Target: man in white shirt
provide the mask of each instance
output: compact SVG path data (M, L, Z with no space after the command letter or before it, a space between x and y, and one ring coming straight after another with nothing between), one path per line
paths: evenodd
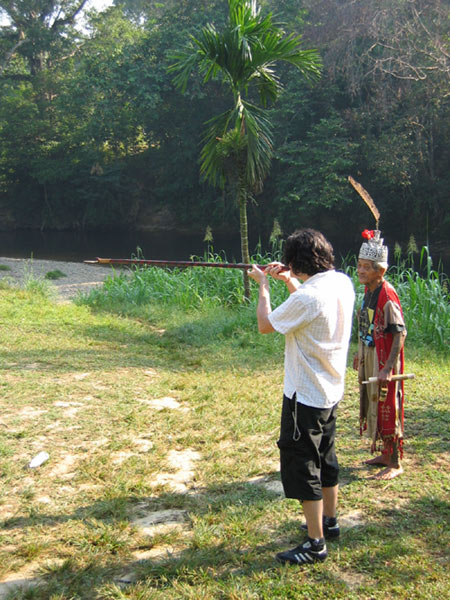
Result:
M337 537L340 533L336 517L339 469L335 451L335 429L337 406L343 395L348 348L351 331L354 299L355 295L351 281L347 276L334 270L334 258L332 246L320 232L310 229L295 231L285 242L283 263L272 263L263 271L254 266L248 275L260 285L257 312L258 328L262 334L278 332L286 336L284 391L280 438L278 442L280 453L281 477L286 497L298 499L302 503L308 536L302 544L290 550L277 554L277 560L282 563L303 564L324 560L327 556L325 538ZM268 275L285 282L291 296L272 312Z

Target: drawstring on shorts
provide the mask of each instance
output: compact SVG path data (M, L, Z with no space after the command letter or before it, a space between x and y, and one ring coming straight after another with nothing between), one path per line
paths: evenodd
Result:
M292 399L293 400L295 404L294 411L290 413L293 415L294 425L293 441L299 441L301 437L301 432L298 426L297 421L297 415L298 403L296 397L296 393L294 393L294 395Z

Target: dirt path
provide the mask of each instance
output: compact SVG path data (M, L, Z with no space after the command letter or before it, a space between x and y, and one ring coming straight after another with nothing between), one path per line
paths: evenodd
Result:
M44 278L47 273L51 271L58 270L67 275L58 279L49 281L56 288L59 298L63 300L69 300L77 295L78 291L88 291L102 284L105 278L113 272L111 267L107 266L92 266L82 263L46 260L24 259L20 259L0 257L0 269L2 264L10 269L0 271L0 280L11 280L17 283L23 283L25 277Z

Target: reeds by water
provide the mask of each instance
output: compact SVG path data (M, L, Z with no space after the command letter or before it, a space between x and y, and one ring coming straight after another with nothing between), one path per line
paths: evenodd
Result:
M177 307L181 310L233 309L244 309L249 306L244 297L242 272L236 270L199 268L181 269L169 269L149 266L117 271L105 281L103 288L94 291L79 301L98 307L116 310L125 313L133 313L156 306ZM408 332L408 340L432 347L446 352L450 333L450 314L448 277L444 273L434 270L428 248L424 247L421 252L419 270L415 270L411 258L404 260L397 256L397 262L389 270L386 276L396 289L401 300ZM347 255L341 262L340 269L346 272L353 280L357 294L356 306L360 306L364 292L356 273L356 257ZM287 297L286 287L280 282L272 281L271 286L272 306L276 306ZM280 259L279 251L275 250L274 254L254 253L252 262L261 264ZM223 262L227 260L223 254L215 254L210 247L203 257L192 257L192 259L213 262ZM255 303L258 295L254 294L251 303Z

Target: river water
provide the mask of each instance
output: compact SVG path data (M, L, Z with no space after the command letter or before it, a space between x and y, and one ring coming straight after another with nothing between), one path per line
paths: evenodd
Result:
M197 235L173 232L106 231L92 232L52 231L18 230L11 232L0 232L0 256L15 258L28 258L80 262L98 257L121 258L128 258L136 254L138 246L142 251L143 256L147 259L187 260L193 255L203 255L208 246L203 240L204 235ZM238 235L230 236L214 236L213 249L217 252L224 250L229 261L240 260L240 243Z
M17 230L5 232L0 231L0 256L12 258L33 258L38 259L80 262L98 257L121 258L129 258L137 253L137 247L141 248L144 259L190 260L192 256L203 256L208 247L203 234L182 233L173 231L94 231L90 232ZM215 235L212 244L212 249L217 253L224 253L227 260L231 262L240 262L241 258L239 232L238 233ZM338 267L342 256L353 255L359 247L359 241L339 242L335 243L333 239L337 265ZM255 251L260 240L263 252L270 248L268 239L250 233L249 238L250 254ZM442 253L445 255L433 254L433 266L437 269L440 259L445 273L450 273L450 259L448 253ZM390 249L391 262L393 249Z

